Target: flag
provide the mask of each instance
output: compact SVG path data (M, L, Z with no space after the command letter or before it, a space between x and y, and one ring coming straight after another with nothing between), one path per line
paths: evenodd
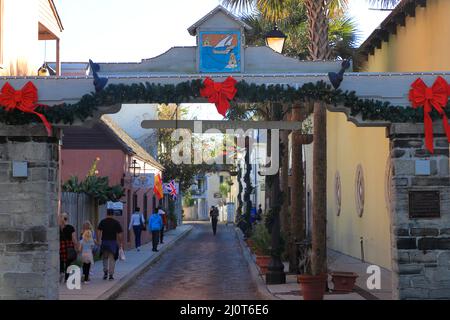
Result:
M158 199L159 200L163 198L163 188L161 176L160 174L159 174L155 176L155 181L153 191L155 195Z
M175 181L173 180L166 185L166 188L170 195L172 196L173 200L176 200L177 196L177 191L175 183Z

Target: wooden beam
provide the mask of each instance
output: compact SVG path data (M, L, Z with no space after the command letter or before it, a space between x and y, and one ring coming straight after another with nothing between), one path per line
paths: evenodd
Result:
M380 30L379 32L379 36L382 41L387 42L389 41L389 32L386 30Z
M396 23L392 22L391 22L385 27L387 31L391 34L396 35L397 33L397 27Z
M60 39L56 39L56 74L57 76L61 76L61 68L60 51Z
M240 129L244 130L255 129L264 129L271 130L275 129L284 130L301 130L302 126L302 121L220 121L208 120L204 121L198 120L144 120L141 124L142 128L147 129L164 129L168 128L175 129L188 129L195 132L197 128L203 133L207 130L212 129L216 129L225 134L227 130L236 130Z
M416 0L415 3L416 1L416 5L421 6L419 7L425 8L427 4L427 0Z
M401 12L399 13L395 16L394 21L399 25L404 27L406 24L406 18L405 13Z
M415 17L416 6L415 2L409 2L405 7L404 11L406 15L411 17Z
M382 45L382 41L381 39L377 37L378 38L374 38L371 42L372 45L373 43L373 46L379 49L381 49Z

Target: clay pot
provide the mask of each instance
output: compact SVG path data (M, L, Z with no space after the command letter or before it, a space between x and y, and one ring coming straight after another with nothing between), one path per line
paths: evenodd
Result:
M358 274L351 272L332 272L331 274L334 287L333 291L342 292L346 292L348 293L353 291Z
M302 134L297 136L296 137L296 142L300 144L307 145L311 144L314 140L314 136L311 134Z
M267 273L269 264L270 264L271 258L270 256L258 255L256 257L256 263L259 267L261 272L261 274L265 275Z
M309 275L302 274L297 276L297 280L301 287L301 290L304 300L323 300L324 295L325 293L328 275L326 274L322 274L317 276Z

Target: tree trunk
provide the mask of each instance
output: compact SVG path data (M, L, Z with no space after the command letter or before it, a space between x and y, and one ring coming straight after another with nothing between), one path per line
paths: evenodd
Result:
M289 262L291 273L298 273L298 249L296 243L305 239L305 220L304 185L303 158L301 140L302 142L302 132L297 130L293 132L292 157L293 155L292 162L291 205L291 215L290 219L291 229ZM303 119L301 112L302 105L298 104L293 108L291 121L302 121Z
M313 212L312 235L312 246L311 267L313 275L318 275L327 271L326 251L327 249L326 243L327 237L326 233L327 215L327 196L326 192L327 184L327 145L326 136L327 132L326 127L326 110L325 105L321 102L314 102L314 140L313 163Z
M310 40L308 47L311 60L325 60L329 59L330 55L330 50L328 40L328 22L326 14L327 10L327 0L306 0L305 5L307 9L308 25L308 32Z
M247 225L246 231L245 233L246 237L249 237L251 232L252 227L251 222L251 213L252 205L251 196L253 189L251 182L251 176L252 166L250 162L250 144L249 139L250 138L246 137L245 144L246 151L245 160L245 170L244 181L245 185L244 202L244 218Z

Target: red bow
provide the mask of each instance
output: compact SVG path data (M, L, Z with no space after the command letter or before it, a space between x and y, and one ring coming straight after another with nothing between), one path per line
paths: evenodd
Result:
M433 122L429 113L434 109L436 109L443 119L443 124L449 143L450 141L450 126L444 110L448 102L449 88L448 84L445 79L439 76L436 80L431 88L427 87L423 80L419 78L412 84L412 88L409 93L409 100L412 102L413 108L424 107L424 115L425 137L426 146L430 153L434 153L433 142Z
M203 97L208 98L208 101L215 104L219 113L225 117L226 113L230 107L230 102L235 96L237 92L235 86L237 82L234 78L230 76L223 83L215 82L210 78L208 76L204 81L204 87L200 91L200 95Z
M37 104L38 96L37 90L32 82L28 82L21 90L15 90L9 83L5 83L5 84L1 90L0 97L0 106L5 107L6 111L11 111L17 109L25 113L31 113L37 115L41 120L45 126L47 130L48 135L51 136L51 126L45 116L36 112L35 110L39 105Z

